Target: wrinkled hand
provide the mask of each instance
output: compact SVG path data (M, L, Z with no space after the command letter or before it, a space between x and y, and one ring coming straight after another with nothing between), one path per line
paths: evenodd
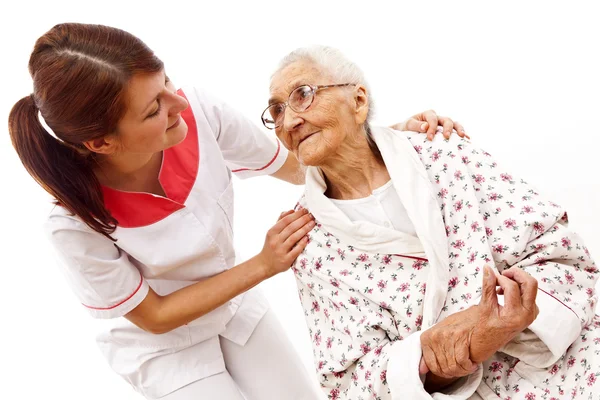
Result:
M495 273L489 266L485 266L481 301L479 306L480 317L471 336L470 347L470 357L473 363L480 363L488 359L497 351L530 325L538 315L539 311L535 302L538 287L537 280L521 269L516 267L503 271L502 275ZM504 306L499 305L497 293L504 294ZM496 290L497 283L500 287Z
M265 272L268 277L273 276L290 268L293 263L305 248L308 243L308 239L307 235L315 225L314 218L306 209L301 209L297 211L292 210L282 213L279 217L278 221L267 233L263 249L257 257L261 260L261 265L265 268Z
M419 374L428 373L426 380L432 380L431 374L443 379L457 378L472 374L478 366L470 360L470 340L476 324L479 319L479 311L476 305L463 311L451 315L439 323L422 333L421 337L422 355Z
M470 138L465 132L463 126L448 117L439 116L432 110L428 110L414 115L405 121L401 123L393 125L391 128L402 131L412 131L426 133L428 140L432 140L436 133L438 126L443 126L443 135L448 140L454 129L459 136Z

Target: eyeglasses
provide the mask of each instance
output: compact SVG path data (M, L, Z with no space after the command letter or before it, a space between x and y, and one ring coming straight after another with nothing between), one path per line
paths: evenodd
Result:
M316 92L327 88L349 86L355 84L349 83L344 84L322 85L302 85L293 90L290 94L287 102L283 103L277 103L269 105L263 112L261 118L265 127L269 129L275 129L280 127L283 123L286 107L288 106L294 111L298 113L304 112L310 107L313 102Z

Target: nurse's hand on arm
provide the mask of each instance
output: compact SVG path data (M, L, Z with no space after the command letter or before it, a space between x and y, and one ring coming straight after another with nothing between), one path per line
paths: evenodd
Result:
M453 130L461 137L471 138L465 133L464 127L460 124L447 117L439 116L432 110L428 110L414 115L405 121L391 126L391 128L402 131L413 131L427 134L428 140L433 140L439 126L443 127L443 135L447 140L453 132Z
M150 288L147 296L138 306L126 315L127 319L142 329L157 334L165 333L190 322L206 314L242 293L250 289L262 281L290 268L293 262L304 249L308 242L307 235L314 226L314 218L306 210L302 209L296 212L290 211L281 214L278 221L268 232L263 250L256 256L224 272L181 289L165 296L160 296Z

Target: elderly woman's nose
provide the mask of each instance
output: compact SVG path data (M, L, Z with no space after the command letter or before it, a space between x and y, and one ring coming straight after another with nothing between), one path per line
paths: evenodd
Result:
M284 126L287 131L291 131L295 130L302 125L304 121L300 116L300 115L291 109L291 107L286 107L284 118Z

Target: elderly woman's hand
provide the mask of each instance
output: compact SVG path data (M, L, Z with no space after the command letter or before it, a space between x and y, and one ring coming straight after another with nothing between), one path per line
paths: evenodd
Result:
M419 374L428 373L426 380L431 380L435 377L445 379L458 378L473 373L478 366L470 360L470 340L476 324L480 317L478 307L474 306L462 311L451 315L439 323L422 333L421 338L422 356Z
M465 132L463 126L448 117L439 116L432 110L428 110L414 115L405 121L391 126L394 129L402 131L412 131L426 133L429 140L433 140L433 138L436 133L438 126L443 126L443 134L446 139L448 139L454 129L459 136L470 138Z
M484 269L484 281L481 301L478 306L480 313L480 318L472 334L470 342L470 359L475 363L483 362L530 325L538 315L539 311L535 302L538 288L537 280L518 267L514 267L504 271L502 275L494 273L488 265ZM496 283L500 286L498 293L504 293L504 303L502 307L498 302Z

